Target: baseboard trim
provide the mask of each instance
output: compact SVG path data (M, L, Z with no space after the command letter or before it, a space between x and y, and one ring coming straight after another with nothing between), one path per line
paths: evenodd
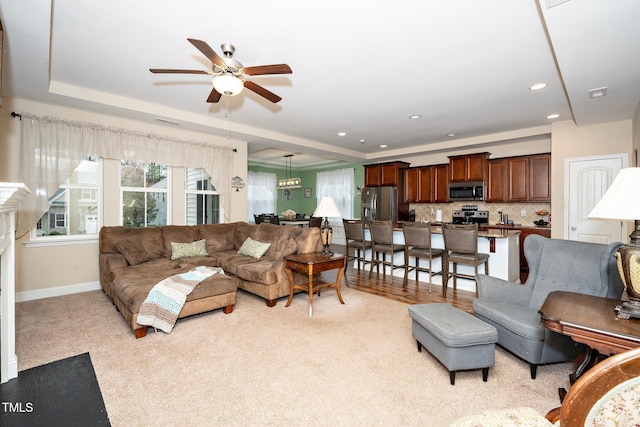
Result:
M49 288L29 291L16 292L16 302L21 302L46 298L66 295L101 289L100 283L97 281L95 282L90 282Z

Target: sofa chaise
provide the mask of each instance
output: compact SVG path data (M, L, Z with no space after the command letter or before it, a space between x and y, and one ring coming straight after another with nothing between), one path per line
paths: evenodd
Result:
M131 228L119 226L103 226L99 234L99 269L101 286L106 295L110 297L138 338L146 335L147 326L137 324L136 319L141 305L155 284L169 277L186 272L198 266L221 267L225 274L216 274L201 282L188 297L178 316L180 318L222 308L226 314L232 313L238 287L264 299L268 307L275 306L277 299L289 295L290 285L285 269L284 257L289 254L314 252L322 249L319 228L290 227L265 223L256 225L243 222L212 224L190 226L176 226L172 225L146 228ZM306 283L307 277L294 272L293 278L296 284Z

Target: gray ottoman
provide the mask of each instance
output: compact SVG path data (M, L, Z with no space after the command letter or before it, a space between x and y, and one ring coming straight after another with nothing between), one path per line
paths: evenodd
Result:
M449 370L451 386L455 384L455 372L459 370L476 369L482 368L483 381L487 381L489 367L495 366L495 344L498 338L496 329L492 326L463 311L445 303L409 305L409 314L412 319L412 333L417 342L418 352L422 351L422 345Z

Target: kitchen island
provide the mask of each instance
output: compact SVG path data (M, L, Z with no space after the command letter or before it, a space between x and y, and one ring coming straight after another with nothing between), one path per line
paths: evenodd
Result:
M521 231L510 229L487 229L478 231L478 252L489 254L489 275L513 282L519 282L520 278L519 237ZM433 225L432 230L432 248L444 249L444 241L441 227ZM458 277L457 284L458 289L476 292L475 282ZM402 229L400 225L394 229L394 243L404 244L404 238ZM474 274L474 268L470 266L458 265L458 272L465 274ZM395 254L394 262L399 265L403 265L403 252ZM438 259L433 261L433 272L442 270L441 261ZM432 276L432 284L442 285L442 275ZM428 274L420 272L419 281L428 283ZM403 269L397 269L392 273L397 277L401 277L405 274ZM370 240L369 230L365 228L365 237ZM367 251L365 259L370 259L372 251ZM428 261L421 259L421 266L428 265ZM411 265L415 265L415 258L410 258ZM411 271L409 278L414 278L415 272ZM451 279L448 286L453 286ZM478 271L483 272L484 266ZM390 273L390 267L386 271Z

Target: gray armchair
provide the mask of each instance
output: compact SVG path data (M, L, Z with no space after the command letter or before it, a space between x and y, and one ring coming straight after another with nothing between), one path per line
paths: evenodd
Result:
M547 238L537 235L529 235L524 242L524 253L530 268L528 279L524 285L509 282L481 274L477 276L478 297L472 302L476 317L495 327L498 331L498 344L531 364L531 378L535 379L538 365L572 360L587 348L583 345L576 343L569 337L550 331L543 327L538 311L551 291L566 291L615 298L621 298L624 287L618 273L614 255L617 249L623 243L601 244Z

